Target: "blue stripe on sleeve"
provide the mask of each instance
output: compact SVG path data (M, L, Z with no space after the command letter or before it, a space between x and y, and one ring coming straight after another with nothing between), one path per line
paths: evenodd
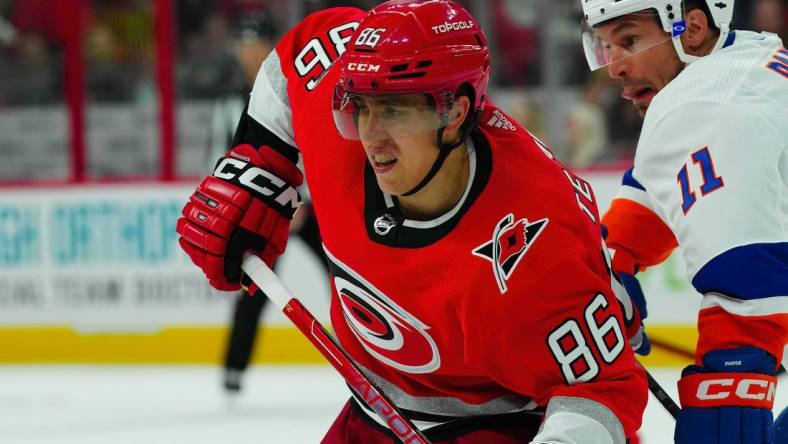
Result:
M622 185L631 187L639 189L645 191L645 187L636 180L633 175L633 171L634 167L630 167L624 174L622 180Z
M692 280L693 286L701 293L716 292L742 300L750 300L778 296L788 296L788 242L780 243L766 243L752 244L733 248L717 256L702 267Z
M736 36L735 31L730 31L729 35L727 37L725 42L723 46L723 48L725 48L733 44L735 40Z

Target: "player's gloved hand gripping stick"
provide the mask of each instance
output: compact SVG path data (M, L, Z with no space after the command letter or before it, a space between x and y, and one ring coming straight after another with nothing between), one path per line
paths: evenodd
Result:
M386 396L357 366L331 335L286 287L267 265L257 255L245 253L241 268L251 280L253 285L249 286L250 294L259 289L277 306L310 341L343 377L356 393L362 399L370 406L398 437L404 444L430 444L426 437L408 420Z

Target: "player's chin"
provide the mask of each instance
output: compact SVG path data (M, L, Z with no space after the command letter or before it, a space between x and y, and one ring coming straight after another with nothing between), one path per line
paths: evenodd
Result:
M632 102L641 117L644 117L652 101L656 94L656 90L648 89L632 99Z
M381 176L376 174L378 186L383 193L393 196L400 196L408 192L401 186L390 178Z
M650 100L646 102L633 102L633 105L636 109L641 118L644 118L650 104Z

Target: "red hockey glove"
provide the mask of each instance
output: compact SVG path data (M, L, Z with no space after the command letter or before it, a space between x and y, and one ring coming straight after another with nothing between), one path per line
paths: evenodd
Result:
M227 291L240 289L242 255L245 251L251 250L257 254L270 266L284 251L287 241L290 220L301 203L301 199L296 189L303 181L302 174L294 164L272 149L263 146L258 150L249 145L241 145L234 148L218 162L213 175L204 179L182 210L183 217L178 220L177 231L180 235L180 245L196 265L201 268L214 288Z

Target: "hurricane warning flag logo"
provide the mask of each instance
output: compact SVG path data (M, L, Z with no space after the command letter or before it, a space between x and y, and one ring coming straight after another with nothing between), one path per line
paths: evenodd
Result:
M548 219L546 218L531 222L524 218L515 221L514 215L510 213L502 218L496 225L492 239L472 251L473 255L478 256L490 261L493 267L493 272L500 291L503 295L507 290L506 282L513 272L526 252L548 223Z

